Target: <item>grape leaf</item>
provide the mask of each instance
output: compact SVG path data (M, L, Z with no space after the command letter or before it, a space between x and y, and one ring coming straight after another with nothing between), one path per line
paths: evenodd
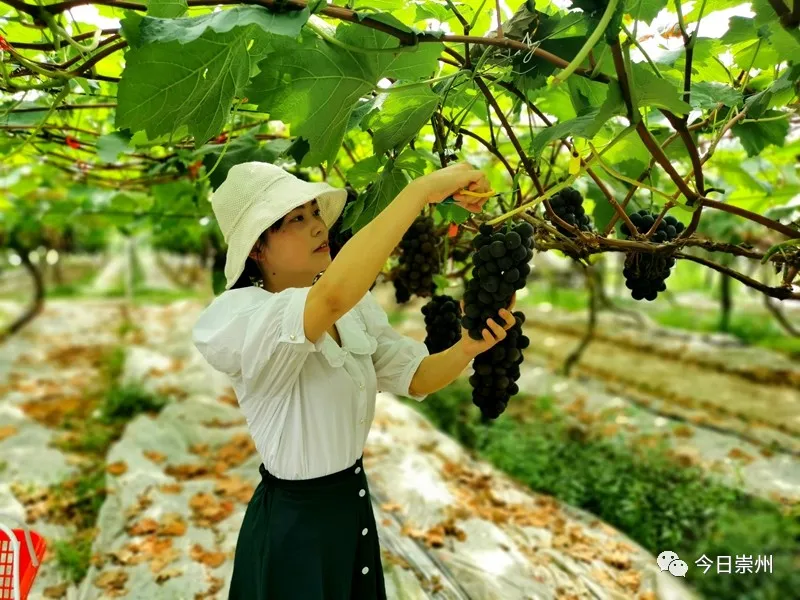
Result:
M250 76L250 60L246 46L250 35L246 26L224 33L206 31L200 38L188 44L173 42L145 45L131 49L126 57L126 66L119 84L115 128L128 128L133 133L144 129L150 139L165 134L173 134L180 125L187 125L190 133L194 138L196 148L221 131L230 111L234 97L241 94ZM180 63L175 61L176 55L181 57Z
M352 111L346 130L349 131L357 126L361 126L361 130L366 130L363 124L365 117L375 108L376 100L374 97L367 100L361 100Z
M635 19L643 21L649 25L652 21L659 13L663 9L667 6L667 0L626 0L625 5L624 12L630 15Z
M113 132L102 136L98 139L96 144L98 156L105 162L111 163L116 161L119 154L122 153L128 154L135 151L129 144L131 137L124 132Z
M380 155L374 155L361 160L354 164L346 173L347 180L353 187L365 187L376 179L382 164Z
M790 90L797 82L800 77L800 65L794 65L785 69L778 78L768 87L760 92L749 97L745 104L748 109L750 116L759 115L765 110L772 107L774 96L783 92Z
M789 131L789 113L773 110L766 110L759 117L765 119L783 116L783 118L745 123L738 123L732 127L733 134L739 139L749 156L754 156L758 154L766 147L771 144L782 146Z
M255 132L252 130L230 141L224 155L215 169L209 176L209 181L213 190L217 189L225 180L229 171L234 165L246 162L254 161L274 163L278 157L288 149L290 141L285 139L275 139L261 145L255 137ZM194 156L202 156L204 165L207 171L211 170L217 162L225 144L205 146L196 152Z
M590 131L594 126L600 109L595 109L585 115L561 122L545 128L536 135L531 141L529 152L536 157L540 156L543 149L552 141L570 136L571 137L589 137L586 132Z
M705 19L713 12L721 10L730 9L735 3L730 0L706 0L702 18ZM692 8L689 12L684 11L684 20L686 24L696 22L700 14L700 8L703 2L694 2Z
M741 92L729 86L712 82L701 82L697 83L692 83L691 88L690 103L693 108L700 109L713 109L718 103L722 103L726 106L731 107L738 105L742 99Z
M255 25L270 34L292 37L297 37L310 16L308 8L298 11L279 13L273 13L260 6L240 6L229 9L190 18L168 19L144 17L139 25L141 44L162 43L176 41L185 44L196 40L210 29L218 33L226 33L235 28Z
M687 113L691 110L691 106L682 100L677 86L666 79L659 78L651 71L649 66L636 62L632 67L632 77L631 86L635 86L637 104L641 106L653 106L671 111L677 115L682 115Z
M303 159L302 166L311 166L323 162L332 163L338 152L352 112L359 98L373 89L382 77L412 80L431 75L443 45L437 43L425 43L415 52L387 53L361 53L342 49L304 31L301 41L285 44L281 51L259 64L262 72L254 78L246 93L249 98L256 99L260 108L269 112L271 117L291 124L293 133L304 137L310 143L310 150ZM370 49L397 47L398 40L381 32L356 25L340 24L336 30L336 38L350 45Z
M153 17L172 19L183 16L188 11L188 4L187 0L148 0L147 4L148 8L147 15Z
M374 133L372 140L375 154L382 154L390 149L398 149L403 147L422 127L428 121L438 105L440 97L427 87L415 87L400 92L385 94L382 103L379 99L380 109L370 121L370 125Z
M543 130L531 140L530 152L538 157L546 145L555 140L569 136L576 137L592 138L612 116L621 113L624 108L624 104L619 85L612 82L607 85L607 96L602 105L570 120L565 120Z
M354 234L370 222L388 206L397 195L404 189L408 182L407 176L390 161L384 169L377 180L370 186L364 195L363 209L353 224L352 229Z

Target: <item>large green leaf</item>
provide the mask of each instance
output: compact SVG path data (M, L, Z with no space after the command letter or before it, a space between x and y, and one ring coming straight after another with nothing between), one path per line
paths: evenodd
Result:
M114 132L101 136L97 141L96 146L99 157L105 162L111 163L116 161L119 154L122 153L129 154L135 151L130 145L130 136L123 132Z
M769 110L762 113L759 120L752 122L737 123L732 129L733 134L739 139L749 156L754 156L758 154L766 147L771 144L782 146L789 131L788 112Z
M374 155L361 160L353 165L346 173L347 180L353 187L365 187L376 179L382 164L380 155Z
M311 149L303 158L303 166L312 166L323 162L332 163L340 147L353 110L360 97L374 89L378 81L383 78L414 80L431 75L442 47L439 43L422 44L415 52L400 52L365 53L352 51L330 44L318 37L304 31L301 41L285 44L265 61L259 64L262 72L254 78L247 90L247 97L258 103L260 109L269 112L272 118L291 124L293 134L308 140ZM349 45L367 49L385 49L399 46L398 40L381 32L356 25L340 24L336 31L336 38Z
M624 7L625 12L635 19L643 21L650 24L660 11L667 6L667 0L626 0Z
M238 137L230 142L225 153L216 168L209 176L209 180L213 189L217 189L225 180L230 169L237 164L254 161L273 163L289 146L291 142L286 139L271 140L263 145L255 138L255 132L251 131L246 134ZM220 157L224 144L206 146L200 149L197 154L203 155L203 164L209 172Z
M150 139L165 134L171 134L181 125L186 125L195 142L195 147L199 147L221 130L228 117L235 96L241 96L250 75L250 58L247 50L248 28L244 27L224 33L206 31L200 38L188 44L173 42L143 45L130 51L127 56L127 65L119 85L115 126L136 132L144 129Z
M726 106L731 107L738 105L742 100L741 92L729 86L712 82L701 82L697 83L692 83L691 88L690 103L693 108L700 109L713 109L718 103L722 103Z
M404 172L397 168L390 162L384 169L379 177L371 186L363 196L363 208L352 227L354 233L364 227L386 208L408 183L408 179Z
M163 43L175 41L185 44L196 40L209 30L224 34L235 28L256 25L269 34L291 37L297 37L310 16L308 8L298 11L279 13L273 13L260 6L238 6L233 8L195 17L177 19L144 17L139 25L141 43L145 44L158 42Z
M532 139L530 146L530 152L536 157L540 156L543 149L551 142L558 139L568 137L592 137L586 134L594 128L597 117L599 113L599 108L585 115L569 120L560 122L550 127L546 127Z
M374 131L373 141L374 154L382 154L390 149L401 149L420 129L428 121L438 105L440 97L428 87L413 87L400 92L386 94L383 102L378 101L379 109L370 120L370 126Z
M172 19L180 17L184 15L188 9L188 4L187 0L148 0L147 4L148 8L148 16L168 19Z
M686 114L691 110L691 106L683 101L678 88L676 84L664 78L659 78L650 70L649 66L636 62L632 67L632 77L631 86L634 86L638 107L652 106L668 110L678 115Z

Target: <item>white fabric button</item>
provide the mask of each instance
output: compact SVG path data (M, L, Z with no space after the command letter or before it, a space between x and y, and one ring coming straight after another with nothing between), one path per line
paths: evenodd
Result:
M295 340L296 336L293 334L292 334L289 336L291 340Z
M359 474L361 471L361 467L356 467L355 472L357 474Z
M362 574L367 575L369 571L369 569L368 567L364 567L362 570Z
M359 492L359 496L362 497L364 497L366 492L364 491L366 490L362 489Z
M361 420L360 418L360 423L363 424L365 423L365 419L363 417Z
M368 530L369 529L365 528L363 529L362 530L362 536L366 536L368 532Z
M364 385L362 382L359 386L362 391L364 389Z

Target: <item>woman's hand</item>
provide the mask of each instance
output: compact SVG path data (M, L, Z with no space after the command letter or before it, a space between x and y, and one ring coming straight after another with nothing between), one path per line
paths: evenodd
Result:
M480 213L488 198L457 193L464 189L474 192L484 194L492 191L484 173L465 162L458 162L420 177L408 184L415 186L422 193L426 203L431 204L439 203L452 195L456 203L472 213Z
M506 321L502 326L492 319L487 320L488 327L482 330L483 340L475 340L470 337L468 331L462 328L462 336L460 341L458 342L465 353L472 358L490 349L506 337L506 331L515 325L516 320L512 312L515 305L516 293L511 298L511 303L508 309L500 309L499 314ZM462 314L464 309L463 300L461 302Z

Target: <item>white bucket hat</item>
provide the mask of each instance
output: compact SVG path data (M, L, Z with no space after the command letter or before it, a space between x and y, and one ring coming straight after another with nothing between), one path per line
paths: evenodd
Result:
M333 187L323 182L306 182L277 166L269 163L253 161L237 164L230 169L225 180L213 194L211 202L213 211L228 248L225 262L226 290L230 289L242 274L248 256L260 234L292 210L316 198L322 218L328 228L337 220L343 209L347 196L347 190Z

